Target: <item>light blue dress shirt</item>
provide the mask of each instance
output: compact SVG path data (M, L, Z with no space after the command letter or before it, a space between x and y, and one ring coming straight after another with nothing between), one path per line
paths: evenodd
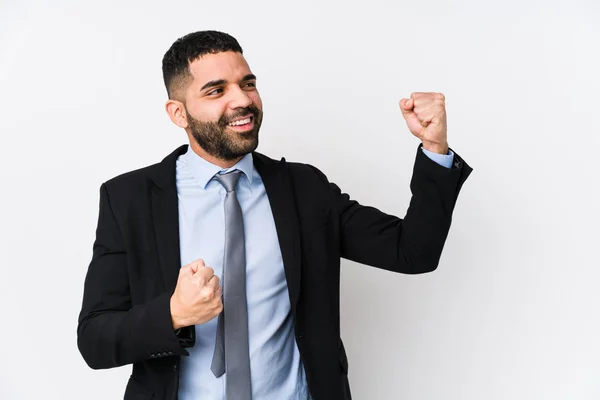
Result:
M432 160L441 165L447 168L451 168L454 160L454 152L450 149L448 155L444 155L436 153L431 152L423 148L422 149L425 155L426 155Z
M243 172L237 186L237 194L243 214L246 252L248 318L250 359L253 399L310 400L306 382L305 373L294 336L290 302L279 243L271 209L262 180L254 167L252 154L247 154L234 167L223 169L201 158L189 147L187 152L179 157L176 164L176 182L178 195L180 246L182 266L200 258L213 269L218 277L222 277L224 253L224 202L226 191L219 182L214 179L215 174L237 169ZM217 317L204 324L196 325L196 343L188 357L182 357L180 375L179 400L225 400L225 385L227 373L217 379L210 370L215 342ZM439 164L451 168L454 156L453 152L445 156L429 152L423 149L424 153Z

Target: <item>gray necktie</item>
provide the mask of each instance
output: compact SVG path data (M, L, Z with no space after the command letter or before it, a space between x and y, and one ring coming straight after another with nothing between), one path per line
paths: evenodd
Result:
M242 211L235 192L235 188L241 171L236 170L229 173L215 176L218 181L223 185L227 192L225 199L225 249L223 271L223 301L224 309L218 318L216 341L211 370L217 378L226 373L226 400L252 400L249 352L248 323L246 292L246 265Z

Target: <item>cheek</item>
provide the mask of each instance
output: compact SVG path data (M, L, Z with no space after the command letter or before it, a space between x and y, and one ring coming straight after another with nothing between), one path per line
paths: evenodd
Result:
M188 107L188 111L192 117L198 120L205 122L215 122L219 120L226 111L226 105L215 102L211 102L211 104L196 104L192 107Z
M262 101L258 91L253 91L249 96L255 106L262 110Z

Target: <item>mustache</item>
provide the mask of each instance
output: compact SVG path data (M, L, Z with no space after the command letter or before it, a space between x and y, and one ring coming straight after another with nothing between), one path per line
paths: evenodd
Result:
M232 121L238 118L251 114L254 118L256 120L261 111L256 107L256 106L252 105L247 107L238 109L232 114L227 116L223 115L219 120L219 124L222 126L226 126Z

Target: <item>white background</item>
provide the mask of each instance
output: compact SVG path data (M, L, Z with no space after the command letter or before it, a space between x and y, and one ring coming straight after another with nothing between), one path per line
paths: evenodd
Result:
M236 36L257 79L266 112L258 150L273 157L312 163L357 200L403 217L410 199L409 182L418 141L407 130L397 102L414 91L436 91L446 94L450 145L475 169L459 196L452 228L437 272L418 276L399 275L344 261L342 280L342 333L349 355L351 384L355 400L600 399L600 350L599 173L600 7L598 1L454 1L335 1L265 2L229 1L91 2L2 0L0 7L0 269L0 399L121 399L131 367L96 372L87 367L76 348L76 327L84 279L94 240L100 183L120 173L154 163L186 141L185 133L171 123L163 109L166 98L161 72L162 55L176 38L193 31L214 28Z

